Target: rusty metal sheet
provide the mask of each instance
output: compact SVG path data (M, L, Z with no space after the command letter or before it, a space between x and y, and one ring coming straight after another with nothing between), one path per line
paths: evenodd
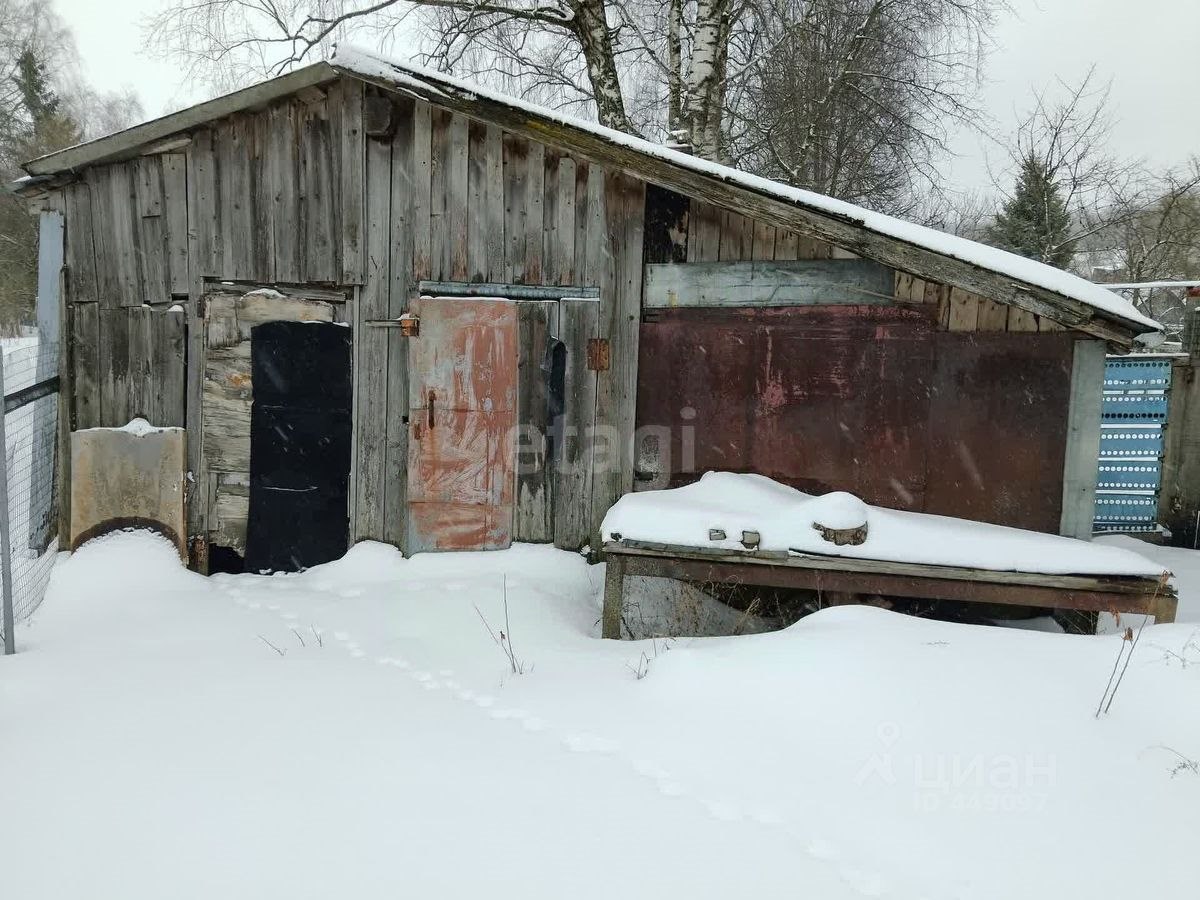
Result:
M409 345L410 409L426 408L432 391L436 408L486 411L511 410L516 408L517 313L515 301L472 298L422 298L412 303L410 311L421 320L420 333Z
M593 371L608 371L610 367L611 357L609 341L603 338L588 338L586 347L587 369Z
M410 423L408 469L409 542L411 550L470 550L503 548L511 544L516 416L518 323L515 302L472 298L440 298L419 300L413 311L421 318L421 334L412 340L409 353Z
M1069 334L987 333L942 333L935 336L936 362L930 395L929 472L926 507L930 512L1057 534L1061 517L1062 477L1066 446L1073 339Z
M657 310L646 315L641 328L637 422L640 435L654 429L671 436L656 443L666 458L649 459L639 451L638 474L645 486L684 485L710 469L760 473L808 492L848 490L870 503L1057 533L1059 524L1072 346L1070 334L937 332L930 310L863 306ZM694 464L689 467L683 453L694 445ZM639 450L654 443L640 439Z
M669 428L669 484L688 483L709 469L756 472L810 492L849 489L870 503L921 510L925 486L929 383L932 372L932 316L928 311L874 306L813 307L662 310L649 315L641 328L637 426ZM686 425L693 429L695 465L689 468L684 460Z

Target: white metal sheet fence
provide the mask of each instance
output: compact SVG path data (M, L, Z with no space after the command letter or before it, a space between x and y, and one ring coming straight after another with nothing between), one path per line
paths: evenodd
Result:
M6 654L15 651L15 624L31 616L43 600L58 547L55 475L58 422L58 344L18 339L5 349L0 374L0 392L4 399L4 410L0 420L0 441L5 449L0 467L0 570L3 594L3 617L0 621Z

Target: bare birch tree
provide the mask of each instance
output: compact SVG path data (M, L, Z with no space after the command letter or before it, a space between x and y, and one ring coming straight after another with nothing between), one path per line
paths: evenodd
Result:
M737 76L745 82L730 110L730 141L733 155L743 167L826 194L894 213L912 213L923 194L941 182L935 163L944 154L950 133L961 124L976 125L980 114L974 103L981 57L995 4L984 0L762 0L754 9L757 44Z
M334 40L363 35L384 43L418 32L425 61L446 71L485 78L535 101L594 115L605 126L682 144L706 159L733 159L785 179L852 198L899 194L903 165L930 173L929 157L951 119L969 118L968 83L993 0L374 0L177 0L151 22L148 33L159 50L188 61L194 70L229 86L226 79L280 72L305 59L326 54ZM852 150L855 159L833 159ZM763 119L755 109L767 103ZM890 153L888 165L876 163Z

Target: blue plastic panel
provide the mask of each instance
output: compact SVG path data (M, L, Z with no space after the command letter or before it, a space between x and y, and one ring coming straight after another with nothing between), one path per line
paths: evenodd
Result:
M1162 456L1164 444L1164 436L1161 426L1130 426L1114 427L1102 426L1101 432L1099 456L1101 460L1110 459L1123 459L1132 457L1157 459Z
M1101 429L1094 528L1096 532L1109 531L1143 532L1157 530L1158 493L1161 483L1161 461L1164 448L1164 431L1167 421L1172 360L1168 358L1139 356L1110 358L1106 363L1101 408Z

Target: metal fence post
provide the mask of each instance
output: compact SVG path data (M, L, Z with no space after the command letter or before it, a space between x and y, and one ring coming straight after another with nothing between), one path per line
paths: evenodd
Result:
M15 653L15 625L11 552L10 517L8 491L8 458L5 425L6 413L0 406L0 589L2 589L3 603L4 654L9 655ZM0 398L5 397L3 355L0 350Z

